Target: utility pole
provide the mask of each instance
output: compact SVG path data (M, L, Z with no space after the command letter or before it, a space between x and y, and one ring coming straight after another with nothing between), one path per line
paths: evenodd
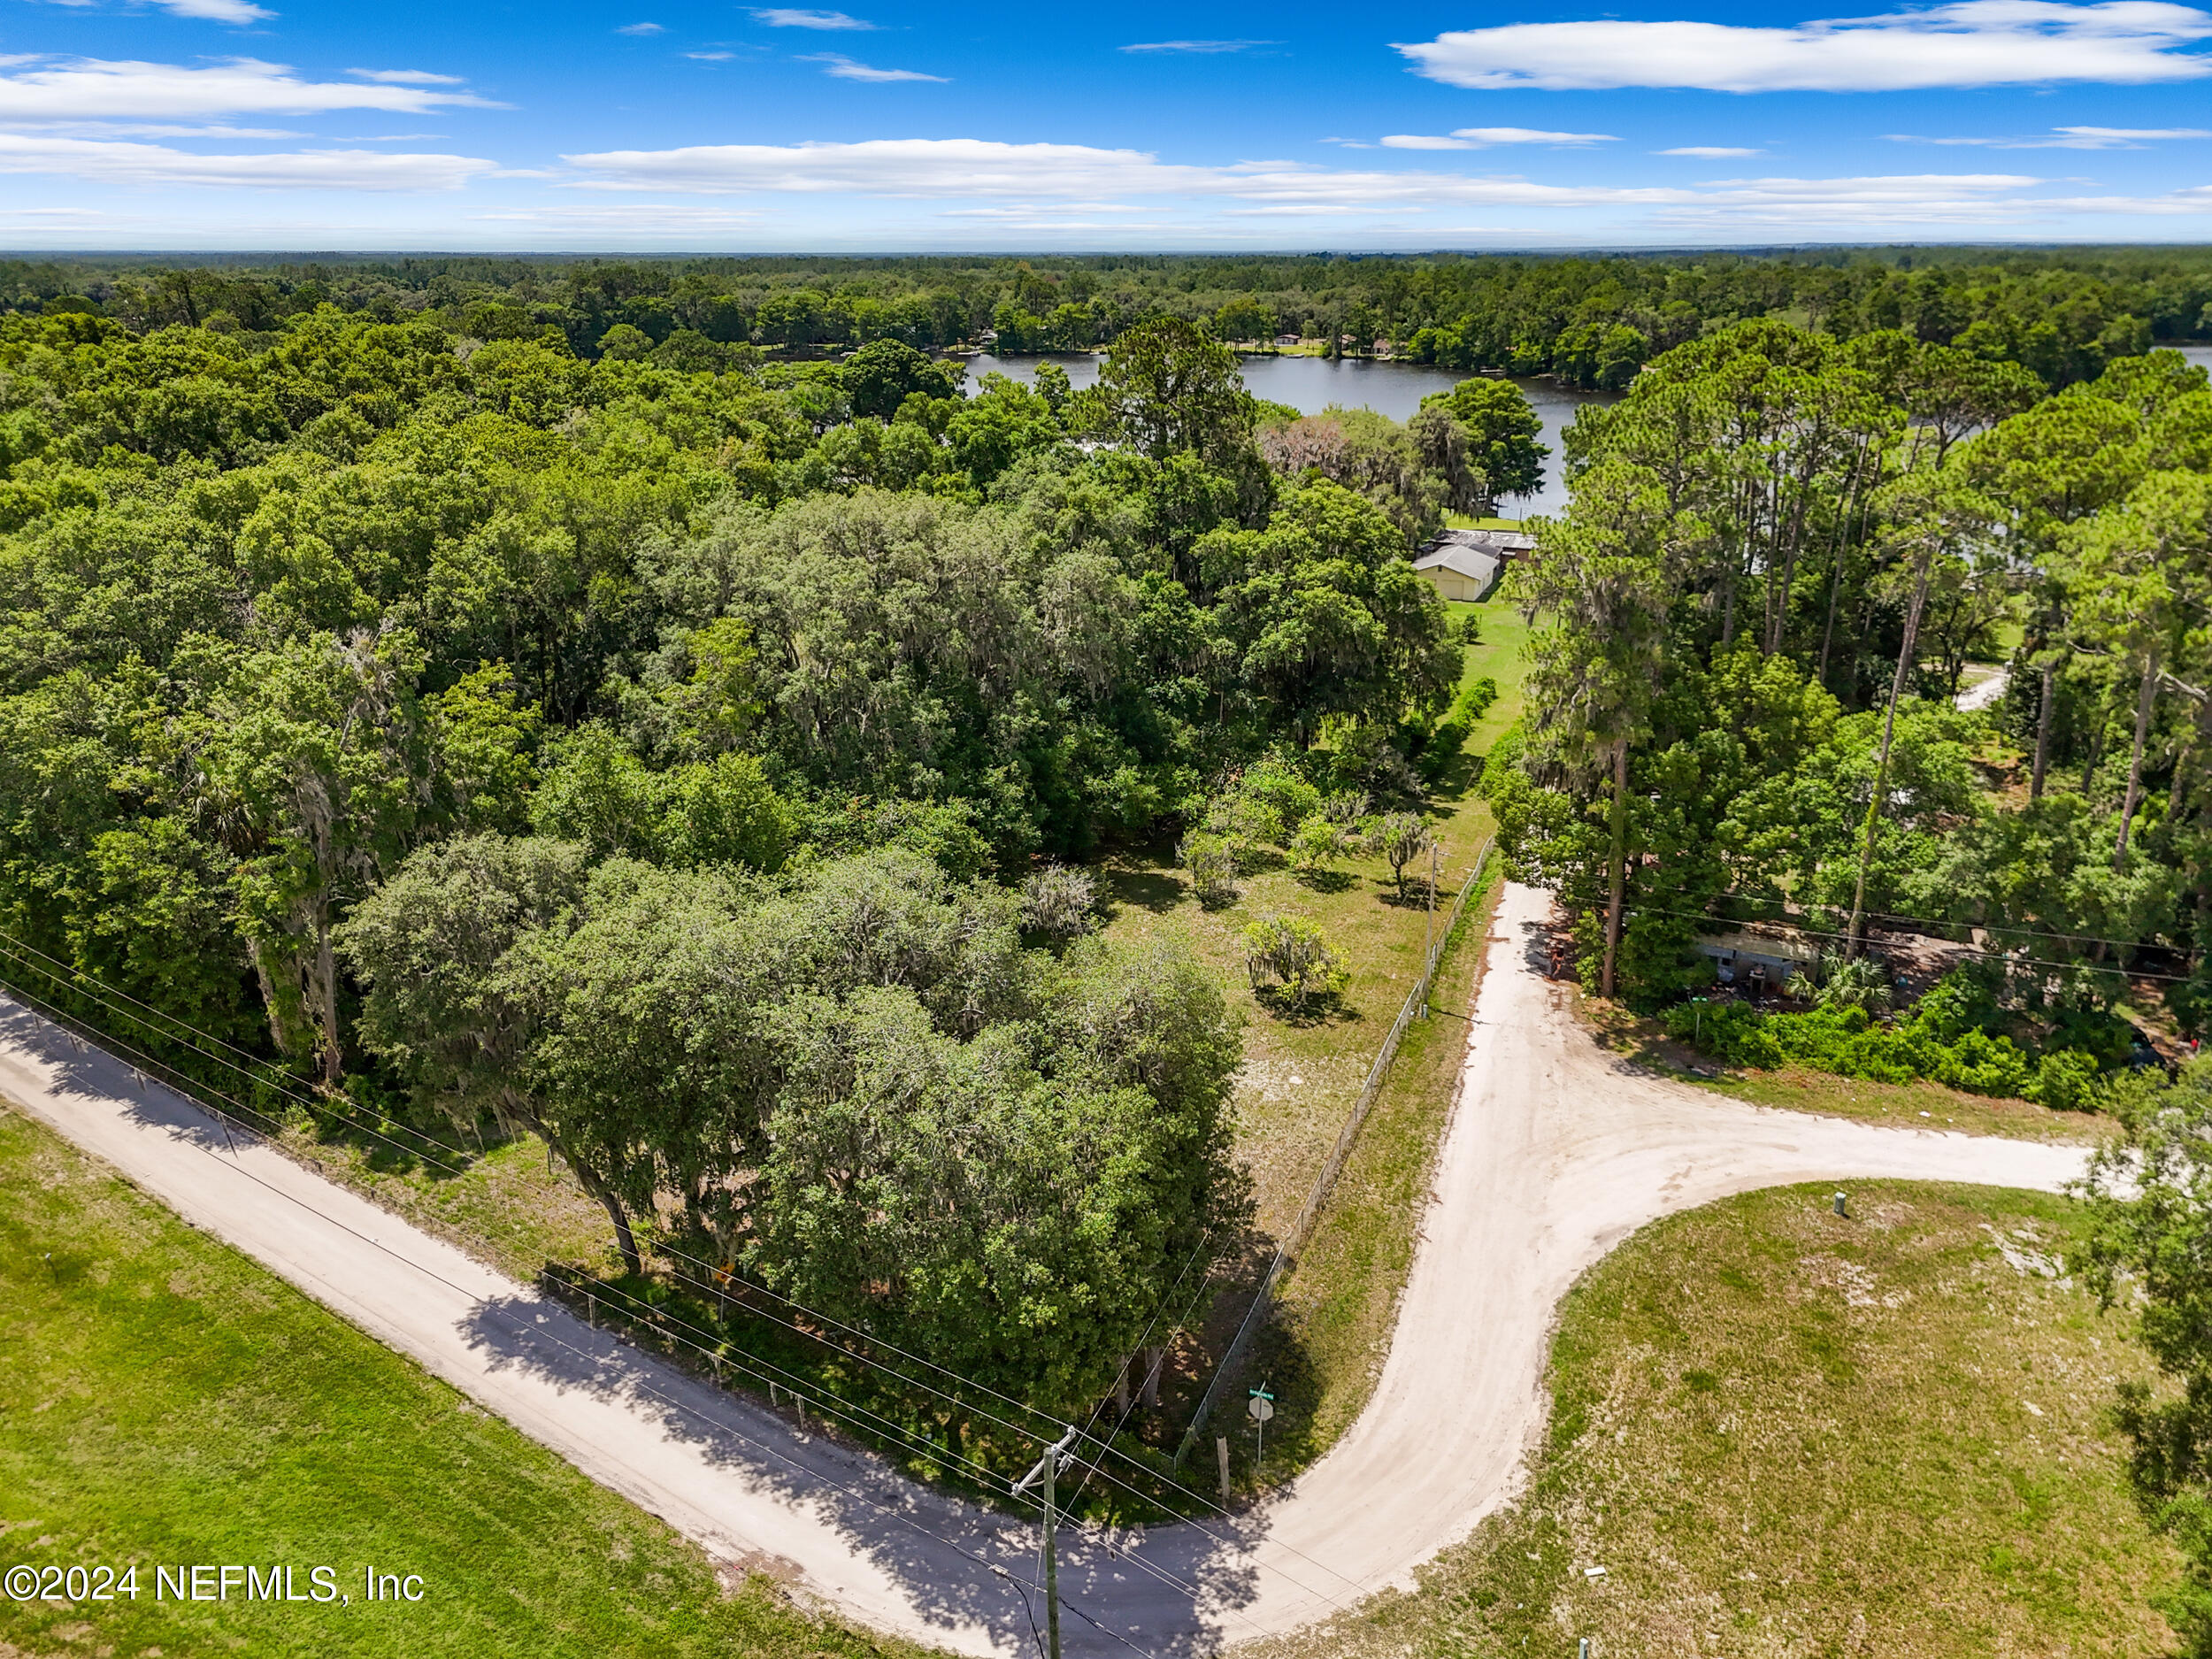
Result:
M1059 1442L1047 1448L1039 1462L1011 1490L1017 1496L1041 1478L1043 1512L1043 1592L1047 1608L1048 1659L1061 1659L1059 1610L1056 1591L1056 1478L1058 1461L1079 1435L1071 1425Z

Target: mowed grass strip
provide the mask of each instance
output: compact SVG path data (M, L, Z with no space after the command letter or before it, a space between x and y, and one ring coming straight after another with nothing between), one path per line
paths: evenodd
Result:
M0 1563L140 1565L138 1599L91 1604L0 1601L0 1655L757 1655L765 1659L916 1654L920 1650L803 1616L764 1579L730 1583L687 1541L230 1249L194 1230L39 1125L0 1108ZM288 1563L303 1594L311 1565L333 1565L349 1606L245 1602L156 1601L155 1563ZM365 1602L360 1577L365 1565L424 1579L420 1602Z
M1655 1224L1595 1267L1563 1302L1549 1378L1555 1405L1527 1494L1423 1572L1417 1593L1383 1596L1358 1616L1252 1650L1264 1655L1572 1655L1585 1636L1602 1659L1869 1655L1945 1659L1965 1654L2159 1655L2175 1651L2171 1633L2148 1601L2177 1578L2178 1555L2147 1528L2129 1494L2109 1415L2116 1381L2146 1372L2123 1317L2102 1315L2060 1264L2076 1216L2061 1198L1980 1187L1860 1182L1847 1220L1832 1215L1830 1186L1758 1192Z
M1409 1024L1388 1076L1308 1244L1279 1291L1274 1326L1262 1337L1245 1369L1252 1385L1264 1379L1278 1399L1278 1415L1269 1426L1263 1476L1275 1483L1324 1455L1358 1417L1381 1373L1431 1188L1431 1175L1466 1056L1471 1007L1485 959L1486 938L1501 885L1494 861L1455 929L1439 967L1429 1017ZM1233 1439L1233 1472L1248 1479L1258 1440L1243 1417L1231 1410L1214 1427Z

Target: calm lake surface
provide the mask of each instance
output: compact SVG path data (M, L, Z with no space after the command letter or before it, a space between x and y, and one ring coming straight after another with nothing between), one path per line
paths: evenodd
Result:
M1333 404L1348 408L1367 408L1402 422L1417 411L1424 396L1449 389L1466 375L1451 371L1410 364L1265 356L1244 358L1241 368L1245 386L1256 396L1315 415ZM1544 425L1540 440L1550 449L1541 488L1533 495L1508 499L1501 508L1513 517L1563 511L1567 496L1561 477L1559 428L1570 423L1584 403L1614 401L1614 394L1578 391L1546 379L1525 378L1517 381ZM1102 359L1091 354L1009 357L984 354L966 359L971 389L986 373L996 372L1029 383L1041 362L1055 362L1066 370L1071 385L1079 389L1096 381Z
M1402 422L1417 411L1424 396L1450 388L1465 376L1448 370L1396 362L1331 361L1320 357L1287 356L1245 357L1240 370L1247 388L1255 396L1315 414L1333 404L1349 408L1364 407ZM1540 488L1532 495L1506 500L1501 509L1512 516L1556 513L1565 507L1568 495L1561 476L1560 429L1572 421L1582 404L1616 401L1616 394L1578 391L1548 379L1519 378L1517 382L1544 424L1540 440L1550 449ZM1079 390L1096 381L1102 358L1092 354L1002 358L987 353L966 359L971 390L985 373L996 372L1029 383L1041 362L1058 363ZM2212 345L2191 344L2177 348L2190 362L2212 368Z

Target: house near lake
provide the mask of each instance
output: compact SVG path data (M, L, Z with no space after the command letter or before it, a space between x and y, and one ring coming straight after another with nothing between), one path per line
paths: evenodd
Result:
M1446 601L1480 602L1489 596L1506 565L1533 549L1535 539L1518 531L1447 529L1416 550L1413 568L1427 579Z

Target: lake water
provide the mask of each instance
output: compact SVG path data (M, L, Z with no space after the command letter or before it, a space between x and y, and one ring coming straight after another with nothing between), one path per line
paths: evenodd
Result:
M1402 422L1417 411L1424 396L1450 388L1465 376L1446 370L1405 363L1328 359L1304 356L1246 357L1241 364L1245 386L1255 396L1315 414L1333 404L1349 408L1364 407ZM1568 496L1562 477L1560 431L1586 403L1615 401L1615 394L1578 391L1548 379L1522 378L1516 380L1543 424L1540 441L1550 449L1540 489L1530 496L1506 499L1501 509L1513 516L1557 513L1564 509ZM1102 358L1094 353L1002 358L987 353L967 359L971 391L986 373L1001 373L1025 382L1032 381L1040 363L1055 362L1066 370L1071 385L1079 389L1097 380ZM2190 362L2212 368L2212 345L2191 344L2178 348Z
M1303 414L1317 414L1329 406L1367 408L1402 422L1417 411L1425 395L1448 390L1468 376L1448 370L1405 363L1328 359L1302 356L1245 357L1240 367L1246 387L1256 397L1295 407ZM1614 401L1614 394L1576 391L1548 379L1525 378L1517 381L1543 424L1540 441L1550 449L1540 488L1530 496L1509 498L1500 505L1511 516L1559 512L1567 502L1562 477L1559 431L1585 403ZM1009 357L984 354L967 359L971 390L986 373L1001 373L1030 383L1041 362L1056 363L1067 372L1071 386L1079 389L1096 381L1102 358L1091 354Z

